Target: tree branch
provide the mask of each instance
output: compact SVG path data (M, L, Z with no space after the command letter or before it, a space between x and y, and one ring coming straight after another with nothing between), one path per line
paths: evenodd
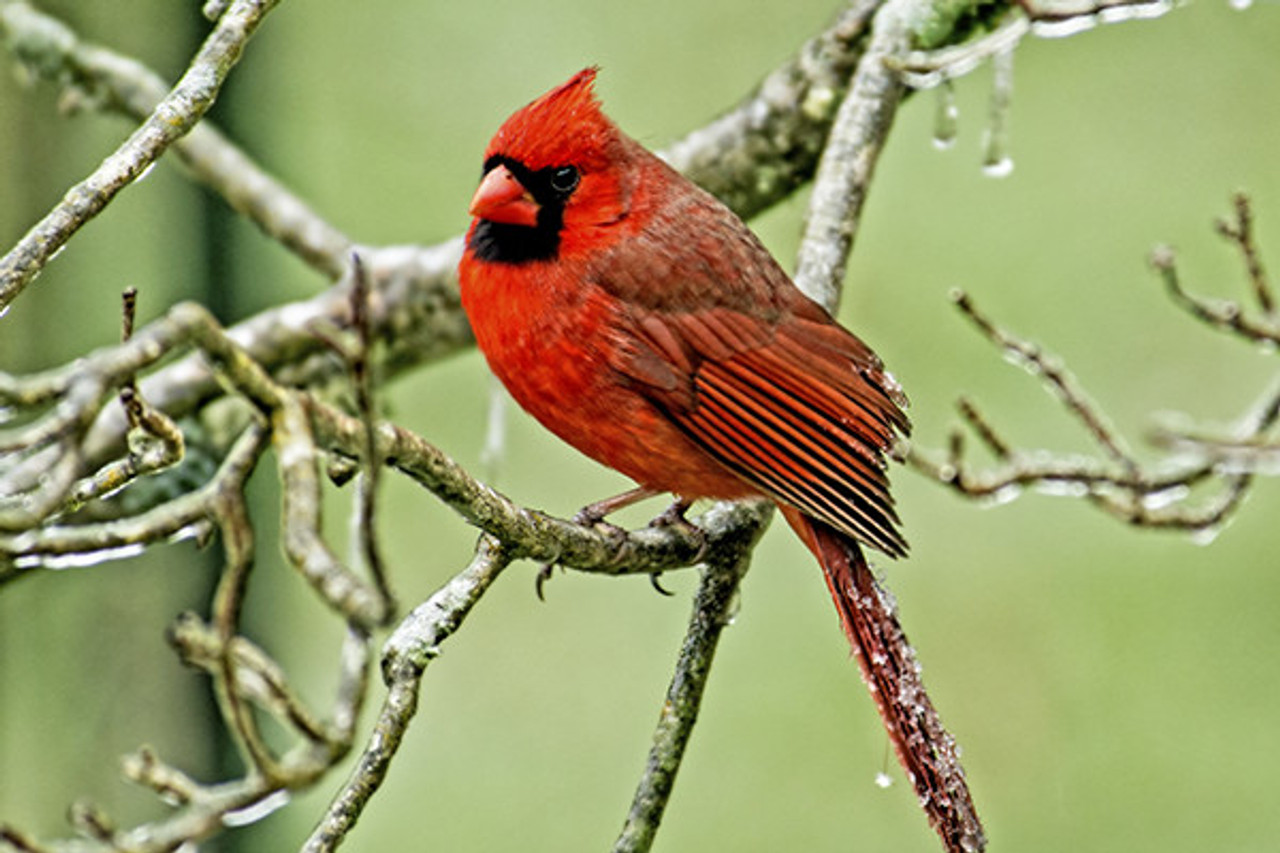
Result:
M834 24L771 74L736 107L708 125L669 146L666 158L747 218L783 200L812 176L836 109L844 95L852 69L864 49L870 16L881 0L860 0L841 13ZM455 273L462 242L456 238L433 247L361 248L372 283L371 329L381 355L380 370L387 378L415 365L435 361L474 343L457 297ZM244 154L205 125L175 145L196 176L285 245L332 278L344 274L350 242L262 172ZM68 28L18 2L0 8L11 15L0 16L11 49L26 57L42 31L57 32L34 66L54 79L68 78L98 96L88 101L138 116L159 87L159 78L136 62L81 43ZM350 328L348 285L341 284L312 299L270 309L230 330L265 367L293 384L323 384L346 369L311 332L315 323ZM198 361L188 360L148 376L141 389L155 407L178 419L221 395L213 376ZM82 466L97 468L120 451L126 427L122 412L110 406L91 430ZM45 469L44 458L26 469L28 478Z
M1110 515L1134 526L1190 532L1200 538L1212 537L1242 504L1257 475L1274 471L1268 454L1278 443L1271 434L1280 417L1280 387L1265 389L1227 438L1205 429L1160 427L1151 436L1156 444L1174 453L1153 465L1141 463L1060 359L996 324L978 309L967 294L956 290L952 297L960 311L987 340L1045 385L1100 451L1101 459L1016 448L1001 436L975 403L962 397L957 403L963 420L999 464L978 470L968 462L963 432L953 431L947 451L910 450L907 460L912 467L968 498L1000 502L1018 497L1028 486L1052 494L1083 498ZM1273 299L1253 233L1253 217L1248 198L1240 193L1234 198L1235 220L1216 222L1216 230L1240 253L1258 316L1236 301L1213 301L1188 293L1180 282L1172 249L1158 246L1150 260L1173 302L1198 321L1248 342L1279 343Z
M236 0L220 19L175 87L158 103L145 122L85 180L70 189L63 199L0 260L0 313L2 313L76 231L105 208L119 191L130 184L176 140L187 133L212 105L229 71L237 63L246 43L278 0ZM24 16L32 14L24 3L6 2L0 9L8 33L11 21L32 25ZM56 30L42 33L54 45L66 39ZM42 62L44 57L35 56L28 61ZM30 40L17 47L30 47Z
M324 816L302 847L303 853L319 853L335 850L354 826L368 801L382 784L412 718L416 712L421 683L427 667L440 653L440 645L458 630L473 607L511 561L511 557L498 539L486 534L482 536L470 565L414 610L400 623L383 648L382 669L388 692L368 743L348 781L334 798Z
M724 627L730 623L737 600L739 586L749 567L753 548L767 526L773 508L766 503L740 504L735 511L752 512L757 522L745 528L732 547L718 547L703 568L688 628L661 711L644 772L635 792L629 813L613 849L617 853L643 853L651 848L668 801L687 745L697 718L716 649ZM731 505L719 505L727 511Z

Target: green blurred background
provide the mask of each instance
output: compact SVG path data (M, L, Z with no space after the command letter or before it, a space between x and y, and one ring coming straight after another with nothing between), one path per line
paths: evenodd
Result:
M1076 451L1088 447L1052 399L969 330L945 298L958 285L1001 321L1059 352L1121 428L1138 443L1155 410L1226 424L1249 406L1274 376L1274 356L1217 336L1172 308L1144 260L1157 241L1179 247L1188 286L1217 295L1244 295L1237 259L1209 228L1237 188L1254 194L1266 258L1280 257L1280 4L1270 0L1238 13L1221 1L1192 4L1156 21L1114 25L1066 40L1028 39L1017 55L1012 177L985 179L978 168L990 69L959 81L960 140L946 153L931 145L934 98L926 92L903 107L863 220L841 317L877 348L911 394L918 442L942 445L960 392L974 396L1014 443ZM995 851L1276 850L1280 827L1273 801L1280 774L1280 583L1275 555L1276 484L1263 481L1232 525L1207 548L1182 537L1129 529L1075 501L1034 494L994 510L969 504L905 470L894 481L914 553L907 563L882 564L945 720L963 745L970 781ZM436 242L462 231L484 143L508 112L590 62L603 66L599 89L613 117L655 148L721 112L833 17L833 2L503 3L283 3L251 45L212 116L260 162L361 243ZM497 585L428 673L421 709L388 780L344 850L587 850L607 847L624 817L689 611L690 573L667 576L676 598L655 596L645 580L557 576L543 605L532 596L533 566L517 566ZM906 783L880 790L873 777L893 761L810 558L778 525L759 550L735 624L724 638L701 718L656 850L937 850ZM178 609L205 609L217 557L180 544L130 562L31 578L0 593L0 818L42 835L62 834L65 804L86 794L126 821L160 813L149 796L117 781L117 756L145 742L202 779L235 772L215 741L205 679L179 666L161 636ZM200 298L228 322L326 285L165 162L78 236L0 323L0 368L16 372L55 364L116 338L118 291L137 285L144 319L182 298ZM93 114L58 118L51 86L19 87L7 55L0 85L0 239L7 247L128 133L125 123ZM271 477L256 483L262 538L247 623L320 704L328 699L339 636L327 615L276 555ZM426 596L465 562L475 534L421 490L389 478L380 529L397 588L406 605ZM477 470L490 384L479 355L470 353L400 380L388 392L395 416ZM138 57L172 80L206 30L195 3L90 3L44 2L89 38ZM519 501L562 514L625 485L514 414L498 486ZM295 804L205 850L295 849L343 777L337 773ZM793 258L804 201L801 196L753 222L785 264Z

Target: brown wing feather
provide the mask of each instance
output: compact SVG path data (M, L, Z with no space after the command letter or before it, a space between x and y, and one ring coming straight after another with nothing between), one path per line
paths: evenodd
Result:
M625 308L609 353L612 366L711 456L766 493L894 556L906 553L887 485L884 457L897 432L908 432L904 398L873 352L800 291L747 227L713 197L676 179L665 165L653 160L654 173L632 200L646 226L596 257L587 277Z
M896 431L907 432L908 422L898 404L902 397L873 354L855 337L833 323L783 318L778 325L724 308L685 313L647 313L636 323L638 334L627 374L681 429L718 460L763 491L888 554L905 555L906 544L897 530L898 520L888 488L884 457Z
M699 442L738 473L780 499L893 556L905 555L906 545L897 529L898 520L888 488L883 454L894 437L889 423L902 419L900 411L875 410L875 418L868 421L864 402L854 395L842 395L771 346L744 351L724 362L704 360L692 377L696 404L685 416L675 418Z

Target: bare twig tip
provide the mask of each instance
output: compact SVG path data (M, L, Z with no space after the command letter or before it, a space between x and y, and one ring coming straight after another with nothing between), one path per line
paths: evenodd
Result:
M1149 261L1152 267L1159 271L1165 271L1173 268L1175 264L1175 253L1172 247L1166 244L1160 244L1153 248L1149 256Z

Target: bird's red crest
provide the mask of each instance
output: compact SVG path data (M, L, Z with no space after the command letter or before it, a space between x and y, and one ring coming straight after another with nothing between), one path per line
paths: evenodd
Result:
M532 170L571 163L586 171L605 163L611 147L617 143L618 130L602 111L593 89L597 68L590 66L514 113L502 126L490 141L486 156L502 155L515 158Z

